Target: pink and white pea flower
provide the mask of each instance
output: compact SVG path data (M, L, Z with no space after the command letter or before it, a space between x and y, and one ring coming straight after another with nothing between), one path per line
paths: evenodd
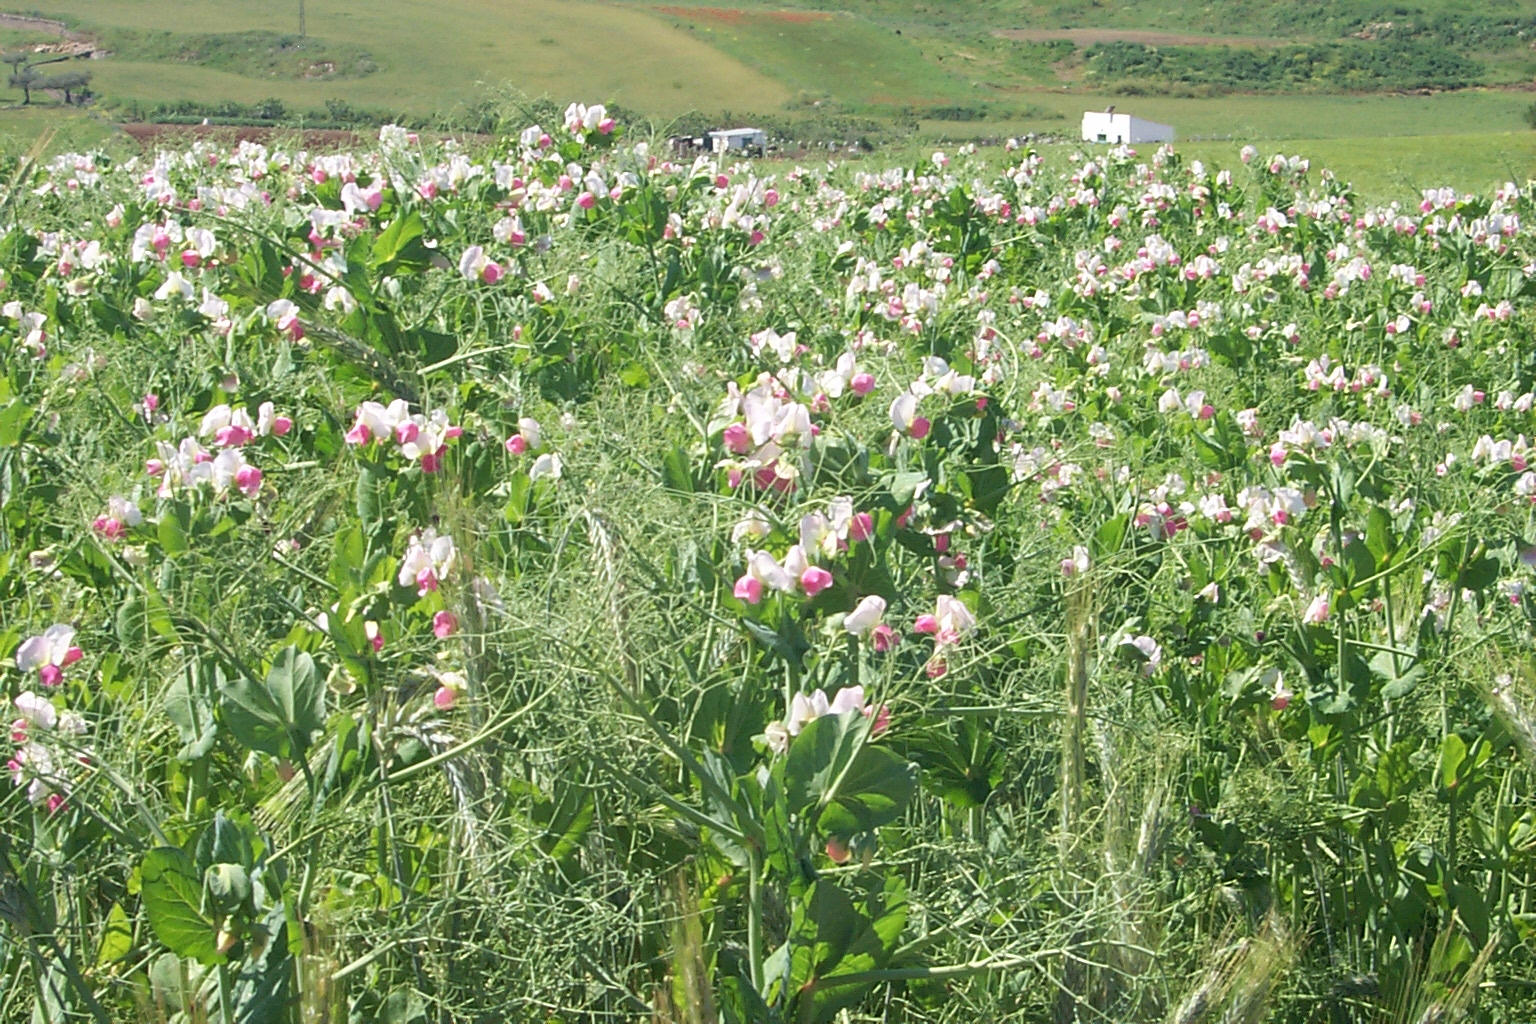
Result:
M936 644L940 646L955 643L976 625L975 617L964 603L952 595L939 595L936 600L934 613L919 615L914 624L914 631L934 636Z
M47 628L43 633L29 638L18 647L15 657L17 668L23 672L37 671L41 682L46 686L56 686L62 681L63 669L77 661L84 655L82 649L74 644L75 628L69 624L57 623Z
M93 521L92 528L97 534L109 541L121 541L126 535L128 530L142 524L142 515L137 505L128 499L120 496L113 496L108 499L108 510Z
M459 262L459 273L467 280L479 280L486 284L495 284L504 274L503 268L486 254L481 246L473 245L464 250Z
M511 454L521 455L540 446L542 435L541 426L534 418L524 417L518 420L518 432L510 437L505 443L506 448Z
M910 391L905 391L892 402L890 409L890 418L893 426L898 433L910 436L916 440L921 440L927 436L931 428L931 422L917 413L920 396Z
M397 579L400 586L416 586L419 597L437 589L440 582L448 576L456 561L456 549L452 537L446 534L440 535L433 529L428 527L412 537L405 553L402 557Z
M880 625L887 609L887 603L884 598L878 595L868 595L860 600L853 610L846 615L843 621L844 629L855 636L864 636Z

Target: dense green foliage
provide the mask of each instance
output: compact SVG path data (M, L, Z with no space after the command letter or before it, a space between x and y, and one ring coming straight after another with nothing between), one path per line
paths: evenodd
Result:
M1259 50L1201 47L1158 47L1123 42L1100 44L1086 50L1086 66L1100 81L1131 84L1141 91L1155 90L1158 83L1213 86L1228 90L1279 91L1335 91L1466 87L1477 80L1479 68L1473 61L1435 42L1399 41L1394 36L1390 42L1373 46L1359 43L1288 46Z
M1478 196L1430 189L1415 209L1371 207L1298 158L1247 153L1231 171L1126 148L1083 155L1058 175L1031 151L943 154L887 170L821 165L769 177L750 164L674 158L625 134L604 109L575 106L478 150L429 146L391 126L369 150L327 154L206 144L116 164L97 154L8 166L0 210L0 679L12 721L0 809L0 1019L234 1021L1245 1021L1530 1020L1535 989L1536 729L1536 482L1530 443L1536 394L1536 185Z
M360 78L379 70L370 54L361 47L269 31L254 31L219 33L189 33L116 29L104 33L98 42L121 59L194 64L256 78L275 78L317 80Z

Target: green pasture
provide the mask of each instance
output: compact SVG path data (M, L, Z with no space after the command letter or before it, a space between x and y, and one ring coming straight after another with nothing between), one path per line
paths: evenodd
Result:
M50 156L61 152L93 150L130 143L112 125L101 118L82 111L64 110L43 106L28 108L16 107L0 109L0 155L23 155L35 152L42 156Z
M798 102L835 101L840 108L860 113L898 111L903 108L975 103L980 86L930 60L912 38L867 20L844 15L796 21L776 11L735 12L723 18L717 8L702 8L696 13L674 13L670 7L659 15L664 21L793 89Z
M114 54L86 65L104 117L130 104L143 108L180 102L254 104L274 98L293 113L318 111L334 101L362 110L430 120L508 94L614 103L651 117L659 127L681 113L757 115L788 133L803 124L812 137L829 116L874 118L891 127L874 135L897 146L908 131L915 148L1034 133L1073 138L1083 111L1110 106L1174 126L1182 144L1213 144L1223 154L1251 141L1264 149L1309 146L1374 196L1432 180L1476 187L1529 172L1526 112L1536 97L1524 90L1481 88L1425 95L1359 94L1168 96L1091 91L1072 79L1084 51L1065 41L1005 39L994 28L1095 26L1108 29L1281 34L1290 39L1331 39L1375 8L1352 0L1329 12L1233 0L1207 10L1145 0L1092 9L1084 3L989 0L965 8L906 0L869 0L858 5L767 0L720 6L601 0L440 0L394 0L382 5L356 0L308 0L305 38L298 38L298 2L277 8L214 0L173 7L142 0L37 0L37 11L97 36ZM104 128L68 115L45 93L33 99L53 113L7 116L3 147L25 150L45 128L60 126L52 144L103 137ZM1536 5L1511 0L1481 7L1467 15L1481 32L1492 18L1536 15ZM1401 5L1406 17L1435 18L1458 10L1438 0ZM1530 47L1488 43L1490 62L1530 61ZM38 41L37 30L0 27L0 50Z
M482 84L510 83L530 93L593 100L618 97L634 108L665 115L708 103L713 109L776 109L792 97L787 87L680 29L641 12L599 3L532 0L509 6L489 0L457 0L450 4L403 0L381 5L354 0L311 0L306 5L307 34L321 47L328 41L350 54L364 50L380 69L372 74L345 81L243 75L175 60L136 61L110 58L92 63L97 91L110 99L149 102L186 100L254 102L270 96L294 107L315 108L334 98L359 106L431 115L478 95ZM264 31L296 33L298 4L280 11L227 0L208 0L188 5L167 6L143 0L40 0L40 13L65 19L85 30L165 31L200 34Z
M1032 105L1058 116L1052 120L1021 120L1003 125L1011 131L1066 131L1077 134L1082 112L1116 105L1118 110L1174 126L1179 140L1218 139L1249 141L1309 138L1350 138L1455 134L1468 132L1529 130L1523 116L1533 97L1528 93L1487 89L1471 89L1427 95L1237 95L1209 98L1139 96L1036 90L1019 94Z
M1339 178L1351 182L1362 197L1376 201L1417 199L1422 189L1447 185L1463 192L1486 192L1508 181L1521 183L1536 177L1536 132L1515 132L1384 137L1355 140L1335 139L1287 140L1283 146L1261 147L1261 159L1281 150L1309 158L1314 176L1325 167ZM1235 166L1238 157L1239 143L1183 143L1176 148L1188 158L1202 159L1210 166Z

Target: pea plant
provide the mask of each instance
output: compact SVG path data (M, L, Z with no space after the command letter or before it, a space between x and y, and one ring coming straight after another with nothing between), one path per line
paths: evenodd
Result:
M1482 196L1428 188L1414 205L1367 206L1337 177L1284 154L1216 170L1162 149L954 151L907 166L768 166L672 155L595 107L572 103L560 120L471 147L390 128L356 152L208 142L119 161L89 153L0 167L0 664L12 717L0 845L0 1017L41 1021L416 1021L1526 1020L1531 1014L1536 677L1529 581L1536 570L1532 188L1511 183Z

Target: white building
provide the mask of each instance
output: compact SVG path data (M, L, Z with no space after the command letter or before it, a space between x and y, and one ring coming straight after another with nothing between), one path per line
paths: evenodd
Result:
M753 152L760 156L766 151L766 134L763 130L752 128L737 128L712 131L705 137L705 147L714 153Z
M1174 129L1170 126L1133 117L1129 114L1115 113L1112 106L1105 111L1088 111L1083 114L1082 125L1082 139L1086 142L1120 144L1150 142L1168 142L1174 140Z

